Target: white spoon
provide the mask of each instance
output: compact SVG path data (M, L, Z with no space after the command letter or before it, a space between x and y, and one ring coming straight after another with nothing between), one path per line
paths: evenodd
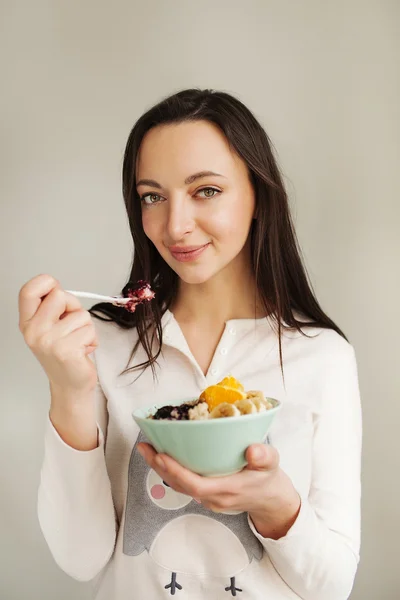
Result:
M119 305L123 305L130 301L132 302L132 298L128 298L120 296L116 297L108 296L89 292L77 291L66 290L66 292L71 294L77 297L84 298L88 298L96 300L101 300L101 301Z

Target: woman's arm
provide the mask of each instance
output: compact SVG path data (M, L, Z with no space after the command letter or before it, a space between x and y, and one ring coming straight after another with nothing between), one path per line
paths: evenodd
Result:
M346 600L351 592L359 560L360 536L360 507L361 489L360 480L361 462L362 420L356 362L352 346L347 346L343 354L331 361L319 412L315 418L312 481L309 498L302 498L300 511L294 524L284 536L279 539L264 538L259 534L250 520L250 524L283 580L304 600Z
M38 516L41 529L56 563L70 576L80 581L88 581L95 577L108 562L113 552L116 538L116 519L104 454L104 448L107 425L106 399L98 383L94 396L94 405L89 402L81 403L79 410L65 409L65 414L61 415L59 410L50 412L46 427L44 454L38 496ZM53 404L61 407L60 401ZM72 407L72 401L65 404ZM82 405L88 407L82 412Z

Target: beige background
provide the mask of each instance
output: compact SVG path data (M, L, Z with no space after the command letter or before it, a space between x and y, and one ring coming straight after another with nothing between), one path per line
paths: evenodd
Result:
M102 2L98 0L2 1L0 33L2 65L1 122L1 366L1 539L0 598L6 600L87 600L88 586L71 580L55 564L40 533L36 515L36 496L42 452L44 423L48 406L48 390L44 374L24 344L17 328L17 293L24 281L41 272L52 273L67 288L116 293L125 281L130 263L131 245L120 192L122 153L133 123L144 110L165 95L189 86L220 88L238 95L259 117L275 143L286 178L301 243L313 283L325 309L350 337L358 357L364 416L363 525L362 559L351 600L393 600L400 595L398 559L399 521L399 454L397 436L399 419L398 317L399 207L400 4L397 0L275 1L162 0Z

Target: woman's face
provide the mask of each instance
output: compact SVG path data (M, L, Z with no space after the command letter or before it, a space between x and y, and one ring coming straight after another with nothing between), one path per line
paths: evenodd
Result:
M254 191L250 182L246 166L242 159L231 150L225 137L217 127L206 121L191 122L159 126L149 131L144 138L138 155L136 175L137 190L142 202L142 220L145 233L168 264L184 282L191 284L204 283L229 266L241 265L249 260L245 247L255 209Z

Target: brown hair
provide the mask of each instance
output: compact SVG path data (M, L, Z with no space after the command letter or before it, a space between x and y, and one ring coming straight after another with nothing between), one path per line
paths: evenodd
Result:
M211 90L188 89L168 97L143 114L135 124L128 138L123 163L123 195L134 245L133 261L129 280L122 290L123 295L138 280L148 280L157 295L152 302L138 306L135 313L130 313L123 308L103 303L97 304L90 309L92 315L104 320L111 320L124 328L137 328L138 340L132 352L130 361L141 343L148 359L131 369L143 369L150 366L155 374L155 365L162 349L162 336L161 317L174 301L178 287L178 276L163 259L143 231L140 200L136 188L136 159L143 138L150 129L160 125L193 121L209 121L222 131L231 147L247 165L255 193L258 219L253 220L250 232L252 264L258 290L267 314L271 315L278 329L280 363L283 371L281 340L282 328L298 331L305 335L301 328L307 326L333 329L346 339L345 335L323 311L316 298L306 274L291 218L287 196L279 169L267 134L250 110L239 100L227 93ZM297 320L294 311L302 315L302 321Z

